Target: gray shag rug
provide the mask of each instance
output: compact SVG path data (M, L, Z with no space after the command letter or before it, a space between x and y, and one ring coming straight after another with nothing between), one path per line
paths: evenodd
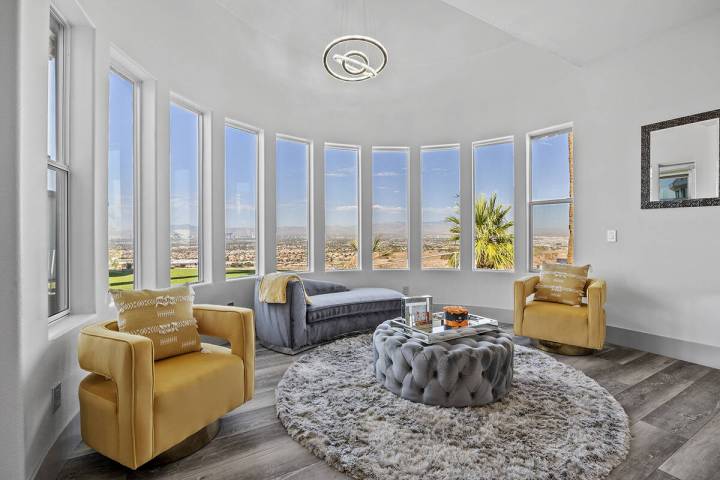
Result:
M536 350L516 345L513 387L505 398L491 405L456 409L427 406L401 399L377 384L374 373L371 335L361 335L322 346L306 354L289 368L277 387L277 414L290 436L333 467L357 479L479 480L484 479L555 479L590 480L603 478L627 456L630 437L627 415L617 401L602 387L582 373Z

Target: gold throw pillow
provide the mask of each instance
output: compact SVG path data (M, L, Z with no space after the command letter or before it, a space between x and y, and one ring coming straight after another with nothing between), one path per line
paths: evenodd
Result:
M201 346L200 336L197 329L197 323L193 315L193 306L194 292L190 286L184 285L161 290L137 290L131 291L115 290L111 291L118 313L118 331L145 336L152 340L154 349L154 359L157 360L199 350Z
M540 280L536 287L534 300L538 300L576 306L581 304L582 299L584 295L584 288L587 281L588 272L591 265L577 266L562 264L542 264Z

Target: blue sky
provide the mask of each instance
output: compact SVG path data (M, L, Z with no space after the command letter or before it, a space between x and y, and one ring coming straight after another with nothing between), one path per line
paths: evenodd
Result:
M373 150L372 169L372 183L373 225L377 225L400 222L405 223L407 219L407 196L408 150Z
M171 164L170 195L171 218L169 223L173 226L186 225L198 226L199 200L198 196L199 178L198 168L199 164L199 124L200 118L198 114L175 104L170 105L170 160Z
M331 147L325 147L325 201L326 233L333 227L358 227L358 150L354 149Z
M108 155L108 227L110 239L127 239L132 238L133 226L133 204L134 132L134 84L111 70L109 77L109 121L108 142L109 146Z
M423 223L436 222L444 222L448 216L457 214L455 206L457 205L460 191L460 148L447 148L445 149L430 149L421 151L422 175L422 185L421 189L422 205L422 215Z
M474 164L474 190L475 198L479 199L483 193L487 198L493 193L497 194L498 201L507 206L513 206L514 198L514 147L512 142L474 146L473 154ZM514 209L511 209L508 215L510 219L514 218Z
M226 229L247 228L255 229L256 191L256 168L258 144L258 136L254 133L225 125L225 194L226 216Z
M533 139L531 143L532 175L532 194L533 200L538 200L568 197L569 193L568 134L564 133ZM562 205L545 205L533 207L534 234L545 235L568 235L569 211L568 204Z
M309 172L308 158L309 154L309 145L305 143L282 138L278 138L276 142L276 197L277 229L292 227L301 227L307 229L308 209L308 194Z

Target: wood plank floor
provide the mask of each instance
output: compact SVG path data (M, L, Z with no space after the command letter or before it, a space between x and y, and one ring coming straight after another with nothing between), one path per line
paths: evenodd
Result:
M610 346L597 354L587 357L555 357L581 370L607 388L625 408L631 419L633 436L630 453L626 461L611 473L610 480L720 480L720 371L686 362L622 347ZM197 453L176 463L159 468L131 471L105 458L80 444L59 475L59 479L167 479L330 480L347 478L328 466L288 437L275 415L275 387L285 371L297 358L276 353L258 346L256 364L256 394L254 399L223 418L220 433L216 439ZM528 339L516 338L518 344L530 345Z

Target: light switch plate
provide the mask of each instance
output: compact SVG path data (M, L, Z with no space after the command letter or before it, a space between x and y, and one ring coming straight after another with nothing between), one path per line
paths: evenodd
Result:
M617 242L617 230L613 230L607 230L607 242Z

